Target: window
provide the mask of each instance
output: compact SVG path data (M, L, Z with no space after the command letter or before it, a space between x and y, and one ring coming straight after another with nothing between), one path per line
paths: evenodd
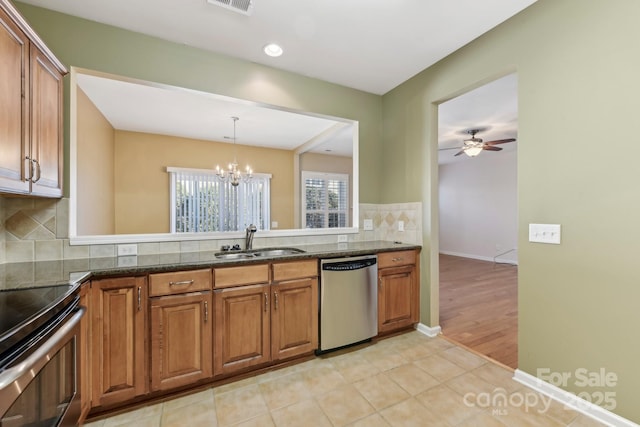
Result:
M250 224L255 224L259 230L268 230L270 222L270 174L253 174L253 178L247 183L241 183L235 187L226 182L221 182L213 170L188 169L168 167L167 171L170 175L170 188L171 232L183 233L190 232L210 232L243 230Z
M349 212L348 196L349 178L347 174L337 174L316 172L302 171L302 180L304 184L302 189L303 193L302 197L304 206L302 220L304 228L323 228L348 227L348 210Z

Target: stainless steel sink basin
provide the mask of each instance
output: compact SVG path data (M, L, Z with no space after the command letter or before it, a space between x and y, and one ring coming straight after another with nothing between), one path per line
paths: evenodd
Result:
M268 248L266 249L258 249L253 251L231 252L216 253L215 257L219 259L232 260L236 260L249 259L261 257L270 257L292 255L306 252L305 251L297 248Z
M278 248L276 249L262 249L254 251L253 254L258 257L280 256L297 254L306 252L296 248Z
M230 252L228 253L217 253L216 252L215 257L219 259L233 260L240 259L250 259L255 257L253 253L241 252Z

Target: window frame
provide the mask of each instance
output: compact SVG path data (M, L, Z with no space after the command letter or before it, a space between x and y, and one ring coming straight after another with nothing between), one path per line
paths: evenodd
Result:
M303 229L335 229L346 228L350 226L351 220L349 215L351 211L351 205L349 197L350 175L346 173L323 172L301 170L301 193L301 225ZM325 227L317 228L307 228L307 213L310 212L318 213L318 210L308 211L307 206L306 192L307 188L306 183L307 179L321 179L325 181L325 190L327 190L327 181L334 180L343 181L345 184L345 197L346 205L345 209L335 210L330 210L328 202L326 204L326 209L323 210ZM346 222L345 226L329 227L329 215L332 213L343 213L345 217ZM328 198L328 191L325 192Z
M190 231L176 231L176 224L177 214L176 210L177 196L176 192L177 182L177 174L182 173L196 175L200 175L209 177L214 181L218 179L215 170L174 167L167 167L166 169L169 174L169 187L170 233L181 235L190 233L199 234L225 232L236 232L241 231L245 228L235 230L229 229L224 229L222 224L227 221L223 218L216 219L220 226L220 230ZM253 179L260 179L267 188L263 190L264 196L262 203L262 208L260 209L264 225L260 224L256 224L251 220L260 230L269 230L271 222L270 220L271 182L272 174L264 173L252 173ZM241 182L237 187L238 200L243 199L242 193L245 189L246 183ZM219 199L221 204L225 205L224 199L229 191L223 191ZM230 189L234 187L228 182L218 181ZM236 217L236 228L238 228L241 221L241 217Z

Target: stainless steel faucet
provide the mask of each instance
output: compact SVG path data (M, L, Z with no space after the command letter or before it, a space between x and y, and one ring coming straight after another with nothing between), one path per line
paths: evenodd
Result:
M254 235L257 230L257 228L254 224L250 224L246 229L245 242L245 250L251 250L252 248L253 239Z

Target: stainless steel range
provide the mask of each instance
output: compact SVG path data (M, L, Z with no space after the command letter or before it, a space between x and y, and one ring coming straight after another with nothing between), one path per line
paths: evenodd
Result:
M11 426L77 426L80 415L80 402L77 351L81 318L85 309L79 306L79 284L0 291L0 427Z

